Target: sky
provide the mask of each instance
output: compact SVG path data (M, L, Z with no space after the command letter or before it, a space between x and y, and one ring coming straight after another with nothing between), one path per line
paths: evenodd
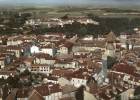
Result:
M136 5L140 5L140 0L0 0L0 5L131 5L129 6Z

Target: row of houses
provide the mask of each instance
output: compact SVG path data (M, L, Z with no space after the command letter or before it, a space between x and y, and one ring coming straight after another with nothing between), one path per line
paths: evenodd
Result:
M92 24L99 25L99 22L98 22L86 17L74 17L65 19L57 18L48 18L47 20L35 19L30 19L25 22L25 25L47 25L49 27L61 26L62 27L66 24L71 24L75 22L75 21L80 23L83 24Z
M75 98L75 94L81 86L85 86L83 90L86 95L84 96L90 95L90 97L99 100L111 100L116 99L116 96L121 95L122 100L129 100L130 95L126 95L129 91L132 95L134 91L130 91L140 85L139 62L139 47L134 44L139 41L136 36L135 41L137 41L133 44L130 43L130 48L126 48L128 44L123 41L124 39L122 35L120 37L116 37L114 33L110 32L108 35L96 38L91 37L89 36L80 38L76 35L71 38L67 38L64 34L60 33L49 33L45 35L37 35L29 36L31 35L7 36L1 36L0 55L0 77L5 79L12 75L12 76L17 75L16 70L20 73L24 72L27 68L31 73L38 73L42 75L43 79L38 84L34 84L33 87L29 87L21 89L16 90L16 95L19 100L24 100L32 98L31 100L35 100L34 96L39 99L36 100L60 100L66 98ZM113 62L112 59L116 59L116 62L108 69L107 62ZM65 89L70 92L64 94L62 86L68 87ZM8 94L8 99L10 95L15 95L15 94L11 94L14 89L12 89ZM20 80L29 79L28 76L20 78ZM127 36L126 41L132 39L131 37L126 35ZM57 86L59 91L53 87ZM55 92L50 92L52 88ZM108 57L111 57L111 60L109 61ZM12 100L11 98L7 100ZM113 92L110 91L113 90Z

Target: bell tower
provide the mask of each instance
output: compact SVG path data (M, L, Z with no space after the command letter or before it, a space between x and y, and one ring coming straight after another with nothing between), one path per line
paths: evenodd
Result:
M109 65L108 62L109 57L113 59L114 58L115 58L116 44L115 45L116 37L115 35L112 31L107 35L106 40L106 44L105 51L102 55L102 73L105 79L107 75L107 70L109 66L107 65Z
M108 64L108 57L113 58L115 58L116 44L115 45L116 38L115 34L111 31L107 36L106 41L105 52L102 53L102 69L98 76L99 78L97 80L98 84L103 84L105 81L107 76Z
M106 46L105 53L106 55L114 58L115 57L116 45L115 40L116 42L116 37L114 33L114 32L111 31L107 36L106 41Z

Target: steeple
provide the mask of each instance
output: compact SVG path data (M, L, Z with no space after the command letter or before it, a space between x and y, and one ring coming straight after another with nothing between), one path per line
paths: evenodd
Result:
M111 31L107 36L106 39L106 51L105 51L107 55L107 56L114 57L115 57L115 52L116 48L115 45L116 37L114 33L114 32Z
M109 42L115 42L116 38L116 37L113 31L112 31L109 33L108 34L106 38L106 41Z

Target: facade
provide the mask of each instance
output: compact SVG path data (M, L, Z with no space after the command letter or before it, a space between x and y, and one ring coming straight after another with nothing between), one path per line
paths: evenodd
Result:
M0 69L4 68L5 66L5 58L1 58L0 61Z
M76 87L80 87L82 85L86 86L87 80L86 79L78 78L72 78L71 80L71 84L75 86Z
M31 46L30 50L31 54L38 53L39 53L39 47L38 47L34 45L32 46Z
M51 71L50 66L51 65L43 64L35 64L31 65L30 71L31 70L33 72L40 73L44 73L48 75L49 75Z

